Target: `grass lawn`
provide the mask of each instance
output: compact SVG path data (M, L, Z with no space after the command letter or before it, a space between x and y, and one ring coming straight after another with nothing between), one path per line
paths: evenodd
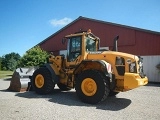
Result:
M0 71L0 79L8 77L11 77L13 75L13 71Z

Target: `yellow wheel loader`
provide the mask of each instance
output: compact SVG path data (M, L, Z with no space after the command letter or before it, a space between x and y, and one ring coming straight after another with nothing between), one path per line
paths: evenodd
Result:
M66 36L62 39L62 43L67 43L67 56L62 55L58 56L51 55L47 63L37 69L33 74L31 81L32 86L36 93L41 94L46 94L51 92L56 84L62 90L69 90L75 88L77 94L81 101L91 104L95 104L100 102L104 100L109 96L113 96L121 92L127 91L146 84L148 83L148 79L143 72L143 64L142 58L134 55L121 52L118 52L117 48L117 44L118 36L114 39L114 46L112 52L111 50L99 49L100 43L100 39L92 33L90 29L85 32L80 32Z

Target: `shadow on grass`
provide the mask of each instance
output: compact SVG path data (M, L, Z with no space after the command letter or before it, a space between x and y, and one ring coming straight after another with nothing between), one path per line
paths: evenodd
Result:
M84 103L80 101L80 100L77 96L75 91L71 91L63 92L58 89L55 89L51 94L45 95L39 95L34 92L35 91L21 93L17 93L16 96L26 98L33 99L37 98L35 99L42 99L42 98L47 100L47 101L59 104L70 106L81 106L92 107L98 109L104 110L117 111L123 109L127 107L131 104L131 100L125 98L109 97L104 101L98 104L93 105Z
M0 76L3 78L0 78L1 80L6 81L11 81L12 77L12 75L5 75L4 77Z
M12 78L10 77L6 77L8 78L3 78L4 81L11 81Z

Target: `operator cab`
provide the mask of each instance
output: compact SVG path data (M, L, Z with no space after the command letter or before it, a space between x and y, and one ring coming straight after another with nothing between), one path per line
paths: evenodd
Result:
M98 51L99 45L99 38L97 37L92 33L91 32L90 28L87 32L80 33L71 35L70 34L68 38L67 36L68 43L67 48L67 62L72 62L78 59L79 56L80 58L80 55L84 55L85 52L88 52L86 53L91 52Z

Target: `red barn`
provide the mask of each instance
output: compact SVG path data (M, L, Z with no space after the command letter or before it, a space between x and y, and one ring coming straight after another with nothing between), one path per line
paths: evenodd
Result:
M93 33L101 39L100 46L103 47L108 47L111 49L113 46L113 40L115 36L119 35L118 46L118 50L122 52L129 53L137 55L140 55L144 57L144 66L146 70L145 71L150 81L159 82L160 82L160 75L157 70L155 66L160 63L160 33L148 30L122 25L103 21L88 18L79 16L80 17L75 20L55 33L50 36L38 44L40 47L49 52L53 52L55 55L59 55L60 50L66 50L67 46L62 44L61 41L64 36L70 34L77 32L81 30L84 31L88 31L86 30L91 29Z

